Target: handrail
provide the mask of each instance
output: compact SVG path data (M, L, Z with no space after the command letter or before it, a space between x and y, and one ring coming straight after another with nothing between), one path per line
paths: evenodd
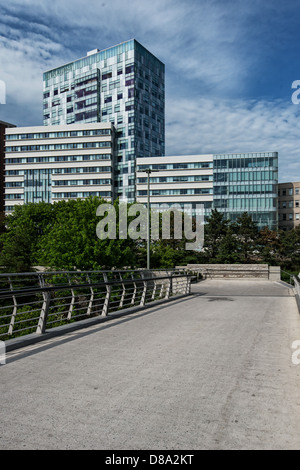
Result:
M300 285L298 276L293 275L292 278L293 278L294 286L295 289L297 294L299 297L300 299Z
M73 288L98 287L103 287L107 285L133 284L131 282L157 281L157 280L170 279L170 276L164 276L160 277L146 277L142 279L133 279L112 280L108 280L104 282L96 283L74 284L61 284L53 286L46 286L38 288L37 287L25 289L13 290L7 291L0 290L0 298L12 297L12 294L16 296L23 294L29 294L41 292L49 292L53 291L69 289ZM183 275L175 276L171 275L172 278L181 277L189 277L189 274L181 274Z
M2 287L0 291L0 339L8 340L8 339L33 333L41 334L52 328L81 320L99 316L105 317L114 312L125 309L139 306L141 307L158 300L166 300L177 295L188 295L190 292L192 276L181 270L114 270L110 271L63 271L28 273L12 273L0 275L0 283ZM64 283L59 283L60 279Z
M281 274L283 273L289 276L290 278L290 284L293 285L294 280L295 276L292 274L288 272L281 269Z

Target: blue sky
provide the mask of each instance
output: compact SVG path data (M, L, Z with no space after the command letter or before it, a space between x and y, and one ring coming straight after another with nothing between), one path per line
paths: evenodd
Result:
M0 79L6 83L6 104L0 104L0 119L22 126L42 125L42 75L44 71L84 56L91 49L103 49L134 37L166 64L166 155L175 155L260 151L279 151L279 181L300 181L300 106L292 103L292 82L300 79L300 62L299 58L300 28L299 0L165 0L113 0L90 0L86 2L79 0L11 0L0 6Z

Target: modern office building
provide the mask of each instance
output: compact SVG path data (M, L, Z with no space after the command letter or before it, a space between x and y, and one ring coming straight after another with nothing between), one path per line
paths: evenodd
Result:
M151 169L150 180L150 199L151 207L159 210L163 205L166 207L177 206L184 210L194 214L199 203L204 206L205 215L210 215L213 204L213 155L193 155L191 156L168 156L161 158L146 158L137 160L137 200L142 203L147 203L148 197L148 176L144 170Z
M233 222L244 212L248 212L261 229L265 226L276 229L278 225L277 209L278 163L278 154L274 152L259 152L257 153L223 154L217 155L180 156L159 158L146 158L137 160L137 200L143 203L147 203L147 175L144 171L148 169L154 170L150 177L150 198L151 206L157 208L162 204L167 205L180 204L182 209L194 211L199 203L204 205L205 216L210 215L212 209L216 209Z
M45 72L43 78L43 117L45 126L54 125L64 125L97 122L111 122L116 128L116 142L115 195L131 201L135 200L135 168L136 158L164 155L165 151L165 71L164 64L134 39L101 51L97 49L88 52L86 57Z
M114 161L114 126L110 123L91 123L89 124L77 124L46 127L45 126L8 128L6 130L5 185L5 212L8 213L12 211L15 205L20 204L43 201L51 203L62 199L85 198L91 196L99 196L111 202L113 195Z
M15 125L2 121L0 121L0 213L4 213L4 195L5 163L5 129L15 127Z
M279 229L285 230L289 230L294 228L300 224L300 182L289 182L285 183L279 183L278 188L278 221Z

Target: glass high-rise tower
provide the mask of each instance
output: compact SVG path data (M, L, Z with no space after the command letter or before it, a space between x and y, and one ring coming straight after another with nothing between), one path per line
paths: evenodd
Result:
M165 152L165 69L164 64L134 39L101 51L97 50L89 51L86 57L45 72L43 78L43 121L45 126L52 125L88 123L97 122L110 122L114 125L116 132L114 155L115 161L114 196L126 199L130 202L135 200L135 163L137 157L163 156Z

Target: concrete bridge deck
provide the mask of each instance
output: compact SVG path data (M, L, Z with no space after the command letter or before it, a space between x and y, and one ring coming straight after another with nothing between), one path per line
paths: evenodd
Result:
M263 281L207 280L192 287L192 294L187 298L176 300L91 327L8 353L7 364L0 366L0 394L1 400L0 449L100 449L113 450L150 449L169 450L190 449L300 449L300 366L292 363L292 343L300 338L300 319L295 299L287 286L279 282Z

